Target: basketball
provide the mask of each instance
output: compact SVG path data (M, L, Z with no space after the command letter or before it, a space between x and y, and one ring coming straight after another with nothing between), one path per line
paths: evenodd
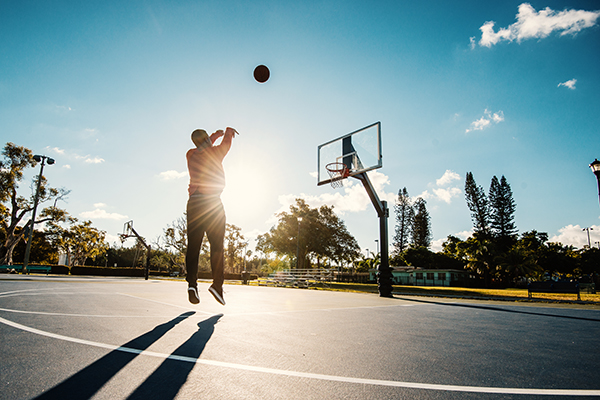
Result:
M260 83L264 83L268 80L270 76L270 72L268 68L264 65L258 65L254 70L254 79Z

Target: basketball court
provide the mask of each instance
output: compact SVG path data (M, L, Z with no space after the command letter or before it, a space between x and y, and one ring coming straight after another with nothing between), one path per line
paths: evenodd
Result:
M600 341L600 310L399 296L390 298L367 294L235 285L225 285L227 306L220 306L207 291L208 284L200 282L201 305L188 304L185 282L139 279L4 275L0 281L0 399L62 398L77 399L189 399L193 398L244 399L338 398L351 399L486 399L600 396L600 371L597 367Z

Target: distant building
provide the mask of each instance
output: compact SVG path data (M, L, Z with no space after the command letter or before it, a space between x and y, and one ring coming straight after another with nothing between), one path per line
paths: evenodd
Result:
M420 286L466 286L470 279L468 271L451 269L425 269L416 267L403 266L399 267L391 267L392 273L393 284L399 285ZM375 281L377 269L369 270L370 276L370 280Z

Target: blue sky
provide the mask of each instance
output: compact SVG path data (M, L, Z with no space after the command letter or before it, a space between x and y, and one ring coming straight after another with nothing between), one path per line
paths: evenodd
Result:
M472 226L464 198L464 176L469 170L487 191L492 176L506 175L517 204L516 223L520 233L530 230L547 231L551 239L580 247L588 242L583 227L593 227L591 242L600 241L600 211L596 181L587 164L600 157L600 4L592 1L497 2L463 1L402 2L304 1L210 1L0 2L0 132L2 143L11 141L58 160L44 172L52 185L72 190L65 206L71 214L106 231L113 242L127 220L133 219L136 230L153 242L167 225L183 214L187 197L186 151L191 147L190 132L199 127L211 132L231 125L240 132L224 164L228 183L223 196L229 222L240 227L253 246L255 235L265 233L277 222L273 214L287 209L294 198L303 197L312 205L333 205L363 249L375 250L379 222L362 186L352 180L341 190L315 184L317 145L381 120L384 167L370 174L379 196L392 204L398 191L405 186L411 196L424 196L430 210L435 250L450 233L465 238ZM271 69L271 80L261 85L251 77L255 65L265 64ZM392 238L395 220L392 212L389 225Z

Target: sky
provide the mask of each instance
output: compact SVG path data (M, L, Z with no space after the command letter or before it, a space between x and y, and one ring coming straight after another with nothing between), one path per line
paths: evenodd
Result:
M136 231L153 243L186 209L188 178L184 153L193 146L189 134L198 127L211 132L230 126L240 132L224 162L227 185L222 196L229 223L239 226L252 249L257 235L266 233L297 198L303 198L312 206L331 205L364 251L375 251L379 237L379 219L360 181L349 179L341 189L317 185L317 145L381 121L383 167L368 174L380 198L390 204L389 232L391 245L395 227L394 200L404 186L413 198L424 197L432 220L433 250L438 251L448 234L467 238L473 228L464 195L465 173L472 172L477 183L488 190L492 176L506 176L516 203L515 223L520 233L533 230L548 233L550 240L581 247L587 244L587 226L591 243L600 242L600 210L597 182L588 165L600 156L600 4L595 1L399 1L137 1L47 2L0 0L0 138L57 160L43 171L52 186L70 189L67 201L58 204L80 220L91 220L114 244L126 221L133 220ZM260 63L270 67L270 79L262 84L253 80L252 71ZM24 195L31 194L28 181L19 188ZM40 171L28 169L27 181Z

